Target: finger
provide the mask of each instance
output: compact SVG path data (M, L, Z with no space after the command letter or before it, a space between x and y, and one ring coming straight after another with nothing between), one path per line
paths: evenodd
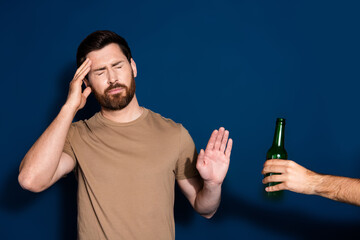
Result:
M88 58L86 58L84 62L80 65L75 73L75 75L79 74L89 63L90 62L92 61Z
M197 159L197 165L204 164L205 161L204 158L205 160L204 155L204 151L205 150L201 149Z
M206 148L205 151L213 150L215 143L218 133L218 130L214 130L209 140Z
M278 184L273 186L270 186L265 188L265 191L270 192L278 191L283 190L287 189L286 188L285 184L283 183Z
M286 171L286 166L278 165L268 165L263 168L262 174L264 174L264 175L268 173L285 173Z
M285 179L286 177L282 174L278 175L280 174L273 174L273 175L265 177L262 181L264 184L272 182L283 182L287 179Z
M227 147L225 152L225 156L229 159L230 159L231 152L233 144L233 140L231 138L228 140Z
M88 64L90 60L90 59L87 58L80 66L77 70L74 75L74 79L78 74L79 76L79 74Z
M83 92L82 95L86 98L90 95L91 91L92 91L90 87L86 87Z
M220 149L221 152L224 153L228 139L229 135L229 131L226 130L224 133L221 144Z
M88 59L87 61L82 64L85 64L81 66L78 70L74 77L74 79L82 79L80 80L84 79L84 78L89 71L91 66L91 60ZM85 71L86 73L82 78L82 76L84 73Z
M82 85L82 82L85 78L87 74L88 74L91 68L89 67L91 66L88 66L82 70L76 78L74 78L74 81L79 81L80 83L80 80Z
M264 166L271 165L281 165L286 166L284 165L290 164L288 163L292 160L276 159L270 159L266 161L265 160Z
M74 91L78 93L81 93L82 89L81 91L83 80L88 72L90 71L90 67L88 67L83 70L83 71L78 77L73 79L70 83L70 86L69 91L72 92ZM87 91L89 91L88 89ZM90 95L90 92L89 93Z
M225 129L222 127L220 127L218 133L215 143L214 148L214 150L220 150L221 143L223 138Z

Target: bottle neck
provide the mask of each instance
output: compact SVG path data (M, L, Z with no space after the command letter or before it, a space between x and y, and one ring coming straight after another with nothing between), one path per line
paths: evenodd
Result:
M280 147L284 148L284 140L285 122L283 121L277 121L276 124L275 132L273 142L273 147Z

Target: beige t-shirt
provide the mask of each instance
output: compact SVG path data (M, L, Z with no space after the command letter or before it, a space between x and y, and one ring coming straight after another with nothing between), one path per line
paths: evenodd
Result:
M100 112L88 120L76 122L71 125L63 151L73 157L77 161L76 171L78 179L78 238L87 240L96 239L146 239L167 240L175 238L175 229L173 212L174 202L174 189L175 179L182 179L194 177L198 175L195 165L197 154L194 143L188 132L182 125L144 108L143 114L136 120L126 123L117 123L104 118Z

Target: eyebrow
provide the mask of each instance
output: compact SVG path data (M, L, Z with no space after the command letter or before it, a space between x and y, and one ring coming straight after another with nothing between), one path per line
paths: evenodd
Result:
M96 72L106 70L106 67L99 67L101 68L94 69L93 72ZM118 65L123 62L125 61L121 60L117 62L116 62L110 65L112 65L112 67L113 67Z
M106 69L105 67L100 67L102 68L94 69L93 72L95 72L102 71Z
M114 66L119 65L119 64L124 62L125 61L121 60L111 65Z

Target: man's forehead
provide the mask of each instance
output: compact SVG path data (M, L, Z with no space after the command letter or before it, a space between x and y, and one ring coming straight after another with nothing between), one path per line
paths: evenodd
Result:
M108 45L101 49L92 51L87 54L87 58L88 58L92 61L92 65L99 64L103 64L112 63L115 61L125 60L127 59L121 49L117 44L113 43Z

